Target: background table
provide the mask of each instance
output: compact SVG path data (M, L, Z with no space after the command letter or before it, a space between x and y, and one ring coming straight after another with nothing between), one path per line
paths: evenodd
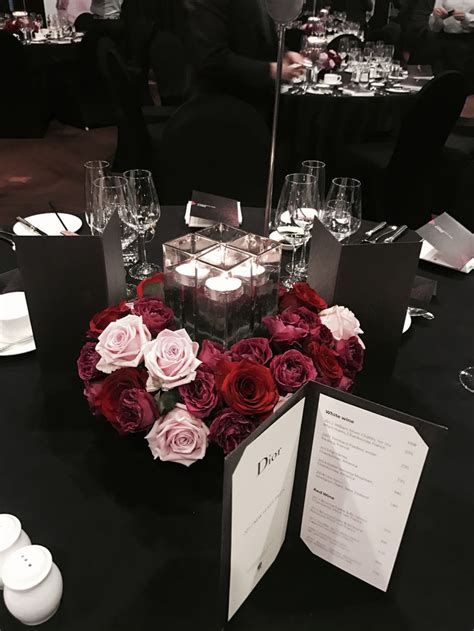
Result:
M71 393L44 400L35 354L0 359L0 510L18 515L33 541L49 547L62 571L66 585L62 605L56 616L42 627L46 631L121 631L162 629L168 631L217 631L221 475L222 459L217 449L210 448L206 460L188 468L153 461L142 435L123 439L105 421L90 416L78 382L71 385ZM422 273L438 281L438 297L431 307L437 318L431 322L417 320L405 336L393 378L386 388L366 387L372 399L451 428L433 467L426 474L423 494L417 496L388 593L376 590L305 552L303 544L286 550L227 628L233 630L310 631L457 631L472 630L473 565L472 557L473 507L473 396L459 385L458 370L474 362L472 303L474 277L424 265ZM159 260L160 242L187 232L183 219L184 209L167 207L164 211L149 253ZM263 225L262 211L244 209L244 229L255 230ZM12 619L0 602L0 629L14 631L25 628ZM0 244L0 272L15 267L14 254ZM60 297L44 295L61 310Z

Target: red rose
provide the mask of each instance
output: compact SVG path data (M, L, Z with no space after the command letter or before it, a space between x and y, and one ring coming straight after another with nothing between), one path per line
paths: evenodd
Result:
M342 367L340 363L338 354L333 350L323 345L318 344L316 341L311 341L308 345L306 349L312 360L318 374L316 381L330 386L337 387L344 375Z
M236 363L224 361L218 365L217 383L222 395L228 406L240 414L252 416L271 413L279 399L278 391L272 375L269 369L256 363L244 360Z
M361 345L357 336L353 336L346 340L337 340L335 349L339 356L342 364L345 375L354 378L355 374L361 371L362 369L364 357L364 350Z
M132 313L130 309L123 300L121 303L107 308L94 315L89 324L88 336L96 338L101 334L110 323L122 318Z
M128 433L145 430L155 421L158 416L154 399L146 390L147 372L134 368L122 368L115 371L104 380L98 398L101 412L105 418L111 422L120 433Z
M287 292L281 297L279 311L281 312L290 307L305 307L313 311L318 312L327 308L327 303L322 297L305 282L298 282L293 285L292 289Z
M162 299L164 298L163 286L164 284L164 272L160 272L152 276L143 280L138 284L137 289L137 297L141 298L149 296L156 297Z
M164 328L172 328L174 317L173 310L166 305L162 300L152 297L144 297L135 301L133 307L133 313L136 315L142 316L143 322L153 336L157 336Z
M259 426L260 421L251 418L245 417L229 408L226 408L217 415L210 427L209 440L221 447L226 455L230 453Z

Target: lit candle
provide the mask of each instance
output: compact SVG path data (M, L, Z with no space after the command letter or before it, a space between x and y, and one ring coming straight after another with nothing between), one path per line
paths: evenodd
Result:
M196 261L194 259L193 261L179 265L175 269L177 280L180 284L190 287L194 287L196 282L196 276L198 280L202 280L208 276L209 272L208 270L202 267L196 265Z
M216 276L207 279L205 284L206 294L210 299L216 302L231 302L239 298L243 294L242 282L239 278L226 276Z
M265 267L259 264L251 265L253 264L249 263L240 267L236 273L239 278L249 281L252 280L255 286L260 286L265 283L267 279L265 274L266 270Z

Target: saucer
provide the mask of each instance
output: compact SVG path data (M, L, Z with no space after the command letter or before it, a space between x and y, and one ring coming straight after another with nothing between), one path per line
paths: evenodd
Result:
M46 233L50 236L60 236L64 228L54 213L43 213L25 217L25 219L29 222ZM59 213L68 230L72 232L76 232L82 227L82 220L77 216L67 213ZM17 221L13 227L13 232L20 236L37 236L34 231Z
M36 350L35 342L33 338L25 342L13 344L6 349L0 352L0 357L5 357L19 355L28 353Z

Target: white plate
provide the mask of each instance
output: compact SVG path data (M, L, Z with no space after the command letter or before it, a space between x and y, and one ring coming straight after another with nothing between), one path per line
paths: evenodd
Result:
M411 90L407 88L398 88L393 87L385 89L387 92L397 94L407 94L411 92Z
M29 222L46 233L50 236L61 236L61 232L64 228L54 213L44 213L25 217L25 219ZM66 213L59 213L69 231L76 232L82 227L82 220L78 217L74 215ZM13 232L20 236L37 236L34 231L17 221L13 227Z
M28 353L36 350L34 338L30 340L22 343L14 344L10 346L6 349L0 352L0 357L4 357L18 355Z
M410 328L412 323L412 319L410 314L407 311L403 327L403 331L402 332L403 334L407 332Z

